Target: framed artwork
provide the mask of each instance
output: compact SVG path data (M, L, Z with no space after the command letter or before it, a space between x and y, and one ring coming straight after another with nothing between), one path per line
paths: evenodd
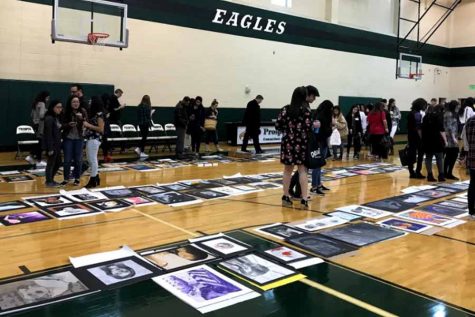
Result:
M168 271L180 269L214 260L216 259L216 257L202 249L192 244L183 245L167 248L154 249L141 252L140 255L155 265L164 270Z
M153 185L147 185L149 186L144 186L132 187L128 188L134 191L140 195L146 195L144 196L151 195L165 192L165 190Z
M323 236L319 234L309 234L288 238L286 241L298 247L324 257L328 258L350 252L356 251L358 248L355 246L348 244Z
M61 195L48 195L46 196L32 197L24 198L26 202L32 204L41 208L60 205L70 204L74 203L74 202Z
M456 222L456 220L449 217L444 216L432 213L425 211L411 210L410 210L396 214L396 216L402 218L419 222L426 224L438 226L445 226L450 224Z
M0 202L0 212L4 212L8 211L21 209L30 208L30 206L21 201L17 200L17 201Z
M136 196L136 194L133 190L126 188L117 188L113 189L112 187L112 189L108 189L100 190L99 192L111 199L119 199L127 197L132 197Z
M161 193L148 196L148 198L150 198L162 204L169 205L176 205L201 202L200 201L200 200L192 196L183 193L175 192L163 192L165 193Z
M77 203L73 204L64 205L49 207L44 209L47 213L57 218L69 218L87 216L97 214L102 212L94 208L88 206L84 204Z
M195 242L199 247L204 249L212 253L222 257L227 257L251 251L251 246L248 245L236 240L226 236L215 237L207 240L202 240Z
M143 206L156 204L157 202L153 200L146 197L140 196L136 196L132 197L128 197L121 200L125 202L128 204L135 206Z
M176 184L159 185L159 188L162 189L167 192L176 192L185 190L189 189L189 186L179 183L174 183Z
M208 200L211 199L215 199L219 198L228 197L229 195L220 192L214 191L211 189L193 189L185 192L188 195L194 196L199 198Z
M106 212L119 211L129 207L131 205L130 204L122 200L118 199L110 199L112 200L107 200L90 202L87 204L99 210Z
M13 183L30 182L35 180L31 177L32 176L27 175L14 175L10 176L6 176L2 178L8 183Z
M281 246L270 249L264 251L265 256L284 264L293 267L294 269L298 269L309 266L310 266L325 262L322 259L315 257L309 255L295 250L284 246Z
M413 233L420 233L432 228L434 228L430 225L422 224L396 218L390 218L385 220L378 222L378 224L385 226Z
M33 211L29 212L26 212L0 216L0 223L6 226L10 226L22 224L32 223L52 219L51 217L44 214L39 211Z
M261 227L254 229L255 230L264 234L272 236L282 240L292 237L302 235L304 234L304 231L299 230L283 224L277 223L279 224L274 224Z
M398 212L410 209L415 207L418 204L411 203L407 203L400 201L395 198L390 198L392 199L385 199L373 202L367 203L363 205L371 208L378 209L390 212Z

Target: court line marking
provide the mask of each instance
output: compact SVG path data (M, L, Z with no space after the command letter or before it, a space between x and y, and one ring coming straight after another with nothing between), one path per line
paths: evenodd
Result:
M393 314L382 309L350 296L318 283L305 278L305 279L300 280L300 282L314 288L331 295L359 307L383 317L397 317L398 315Z
M201 236L200 235L194 232L186 230L186 229L180 227L166 221L160 219L151 215L144 213L136 209L130 209L133 211L143 216L160 223L175 229L192 236L195 237Z

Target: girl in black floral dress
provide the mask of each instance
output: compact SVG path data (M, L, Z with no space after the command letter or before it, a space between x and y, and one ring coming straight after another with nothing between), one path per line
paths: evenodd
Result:
M311 114L310 110L306 105L307 89L304 87L299 87L294 90L292 97L291 104L284 107L279 114L276 124L276 129L282 132L281 155L281 163L285 164L283 181L284 185L284 195L282 199L283 206L291 206L292 202L289 195L289 188L291 176L295 166L298 166L300 184L302 193L302 197L301 204L303 208L308 208L307 193L308 182L307 177L307 170L304 165L306 156L308 140L308 136L312 126Z

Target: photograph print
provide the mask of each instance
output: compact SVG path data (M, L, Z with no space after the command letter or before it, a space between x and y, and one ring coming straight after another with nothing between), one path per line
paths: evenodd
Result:
M207 199L205 200L211 199L215 199L219 198L228 197L229 195L208 189L195 189L184 192L188 195L189 195L202 199Z
M150 185L148 186L143 186L128 188L136 192L141 195L151 195L161 193L162 193L166 190L157 187L157 186Z
M291 224L296 228L310 232L314 232L323 229L340 225L348 222L348 221L341 218L335 217L323 217L325 218L312 219L296 224Z
M309 234L307 235L303 235L290 238L286 240L287 242L305 250L312 252L320 256L328 258L350 252L356 251L358 248L352 245L348 244L332 239L326 237L319 234Z
M355 214L362 217L376 219L382 218L390 215L391 213L388 212L383 210L380 210L364 206L355 205L351 205L349 206L341 207L336 210L354 214Z
M427 224L438 226L443 226L448 225L455 222L456 220L445 216L425 211L413 210L410 210L396 214L396 216L406 219Z
M425 196L421 196L413 194L407 194L409 195L405 195L394 197L395 199L404 203L413 204L418 204L431 200L432 198Z
M189 305L193 307L202 313L206 313L247 300L260 296L259 294L205 265L201 265L152 278L153 281Z
M47 207L61 205L70 204L74 203L74 202L61 195L48 195L50 196L33 197L25 198L25 200L29 203L33 204L41 208L43 207Z
M162 204L168 205L179 204L197 201L197 198L194 197L189 195L177 192L163 192L165 193L161 193L148 196L148 198L150 198Z
M15 175L11 176L6 176L2 178L8 183L17 183L34 181L34 180L31 176L27 175Z
M0 212L4 212L8 211L21 209L30 208L30 206L21 201L10 201L6 202L1 202L0 205Z
M30 307L52 303L56 301L85 294L90 292L87 286L82 283L72 272L68 271L63 272L34 277L0 284L0 314L8 313L12 313L16 311L27 309Z
M441 188L440 191L437 187L437 189L433 190L432 189L421 191L417 193L418 195L430 197L432 199L436 199L451 195L453 194Z
M257 231L266 234L274 236L280 239L284 239L304 234L304 232L300 230L281 224L274 224L276 225L271 225L258 228L254 229Z
M412 203L407 203L400 201L395 197L394 198L386 199L381 200L364 204L364 206L370 207L376 209L384 210L390 212L398 212L410 209L415 207L418 204Z
M96 214L102 212L84 204L78 204L73 204L63 205L45 208L45 211L51 215L58 218L63 218L79 216L91 215Z
M32 223L52 219L51 217L44 214L38 211L30 211L32 212L27 212L7 215L3 216L0 216L0 223L6 226L9 226L21 224Z
M87 283L87 284L99 289L104 289L117 287L148 279L158 274L161 271L148 263L132 255L131 257L113 260L106 262L95 264L77 269L78 276Z
M361 247L378 242L397 237L404 234L402 232L372 224L366 223L354 223L345 226L327 230L319 233L324 236L349 244Z
M266 255L270 256L273 258L277 259L281 262L286 263L303 260L304 259L308 258L308 255L302 253L284 246L278 246L280 247L273 248L265 251Z
M130 206L130 204L118 199L114 199L110 200L107 200L90 202L87 204L99 210L107 212L108 211L115 211L120 210L126 208Z
M162 189L167 192L176 192L185 190L189 189L189 186L179 183L173 183L175 184L160 185L159 188Z
M216 258L207 252L191 244L186 244L186 245L163 249L151 250L142 252L141 255L146 259L160 268L168 271L177 269L181 269L189 266L213 260Z
M456 209L462 209L466 211L468 211L468 202L462 202L454 200L449 200L447 201L440 202L434 205L437 205L444 206Z
M297 272L277 264L262 257L256 254L249 254L235 258L230 259L219 263L219 267L238 276L247 281L261 286L275 282L292 276L297 274Z
M145 197L140 196L137 196L133 197L129 197L122 199L122 200L131 205L138 206L142 206L156 204L156 202L155 201Z
M332 217L337 217L348 221L352 221L362 219L362 216L345 212L341 211L333 211L335 212L331 212L324 215Z
M133 190L126 188L119 188L115 189L108 189L102 190L99 192L111 199L118 199L128 197L132 197L136 196L136 194Z
M394 218L390 218L379 222L377 223L384 226L388 226L392 228L401 230L414 233L420 233L429 229L433 228L432 226L424 224L421 224L405 220Z
M250 251L251 247L234 239L225 236L223 237L218 237L207 240L202 240L195 242L198 246L220 256L228 256Z
M435 205L431 205L418 208L418 209L432 213L443 215L449 217L456 217L460 216L465 215L469 212L468 211L463 209L458 209L440 205L434 204Z

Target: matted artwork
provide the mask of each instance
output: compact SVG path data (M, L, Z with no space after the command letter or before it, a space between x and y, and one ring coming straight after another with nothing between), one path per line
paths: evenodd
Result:
M207 200L211 199L215 199L219 198L228 197L229 195L209 189L194 189L184 192L188 195L194 196L203 199L207 199Z
M177 183L173 184L159 185L159 187L167 192L176 192L185 190L189 189L189 186L183 184Z
M70 271L65 271L56 273L22 279L15 281L7 282L0 284L0 314L14 313L18 311L53 303L58 301L83 295L91 292L89 288L82 282Z
M212 238L208 240L202 240L195 242L198 246L210 252L224 257L234 255L241 253L247 252L251 250L250 246L241 242L226 236L220 236L218 237Z
M50 195L46 196L30 197L24 198L25 201L29 203L37 206L41 208L60 205L69 204L73 203L74 202L61 195Z
M155 249L146 251L139 253L143 257L160 268L168 271L178 269L182 269L186 267L209 261L216 259L216 257L192 244L183 245L169 248Z
M6 176L2 178L8 183L15 183L28 182L35 181L33 180L35 179L28 175L14 175L10 176Z
M455 200L449 200L447 201L440 202L434 205L438 205L452 208L457 209L462 209L468 211L468 201L462 202Z
M438 188L437 188L433 190L426 190L418 192L418 195L425 196L429 197L433 199L441 198L447 196L452 195L452 193Z
M264 251L265 256L269 257L279 262L290 266L296 269L298 269L322 263L324 262L322 259L308 255L290 248L283 246L278 247L274 248Z
M232 305L260 296L260 294L240 284L205 265L198 266L167 274L153 278L153 281L189 305L193 307L203 314Z
M398 212L410 209L416 206L417 204L410 203L406 203L398 200L394 198L390 199L385 199L377 201L364 204L364 206L387 211L392 212Z
M356 251L358 248L352 245L347 244L333 239L328 238L319 234L310 234L293 237L286 240L286 241L294 245L303 249L314 253L320 256L328 258L350 252Z
M267 189L278 189L283 187L279 185L274 183L266 182L258 182L256 183L249 183L248 185L256 188L264 190Z
M379 222L377 223L384 226L388 226L392 228L401 230L413 233L420 233L432 228L434 228L430 225L417 223L406 220L394 218L390 218Z
M60 194L68 199L80 202L85 202L97 200L103 200L108 199L107 196L106 196L99 192L92 192L85 188L81 188L83 189L70 191L60 190Z
M404 203L413 204L418 204L431 200L432 198L426 196L422 196L411 194L407 194L409 195L396 196L395 199L400 201Z
M143 206L156 204L157 202L148 198L140 196L136 196L134 197L129 197L122 199L122 200L131 205L138 206Z
M348 221L341 218L335 217L326 217L324 218L312 219L302 222L294 224L291 224L293 227L304 230L310 232L314 232L323 229L340 225L348 222Z
M210 189L221 186L219 184L213 183L209 181L199 181L201 182L192 183L180 182L183 183L193 190L197 190Z
M51 217L44 214L38 211L30 211L32 212L27 212L7 215L3 216L0 216L0 223L6 226L18 225L21 224L32 223L47 220L52 219Z
M0 205L0 212L2 212L14 210L29 208L30 206L21 201L9 201L7 202L1 202Z
M164 192L166 193L161 193L148 196L148 198L150 198L162 204L169 205L182 205L201 202L201 201L194 197L183 193L175 192Z
M238 183L234 181L229 179L214 179L210 181L214 183L215 183L220 186L228 186L237 184Z
M76 203L77 204L72 204L56 206L45 208L44 210L51 215L57 218L70 218L82 216L87 216L97 214L102 212L84 204Z
M90 202L87 204L97 209L102 211L107 212L119 211L129 207L131 205L130 204L122 200L116 199L112 199L114 200L110 200L98 201Z
M165 192L165 190L156 186L150 185L146 186L131 187L128 189L135 191L141 195L151 195Z
M85 266L77 269L78 276L87 283L94 286L94 288L103 289L118 287L144 280L157 275L161 271L152 265L134 256L126 258L113 260L101 263L93 264L89 266Z
M363 218L362 216L341 211L333 211L335 212L331 212L324 215L332 217L337 217L345 220L350 221L358 220Z
M468 214L468 211L463 209L457 209L439 205L428 205L430 206L426 206L418 208L418 209L432 213L443 215L449 217L456 217L466 215Z
M456 222L456 220L448 217L428 212L425 211L410 210L396 214L396 216L402 218L419 222L432 225L439 226L445 226L450 224Z
M248 191L237 188L233 186L234 187L228 186L230 187L227 186L223 187L219 187L212 189L215 191L223 193L231 196L238 195L242 195L248 193ZM255 190L254 187L253 189Z
M391 215L389 212L368 207L356 205L351 205L349 206L341 207L336 210L354 214L355 214L362 217L375 219L379 219Z
M148 172L160 170L161 169L155 166L151 166L146 164L128 164L130 165L125 165L126 168L134 170L140 172Z
M303 235L304 233L305 232L279 223L276 224L274 224L261 227L254 229L255 230L264 234L270 235L277 238L282 240L288 238L296 236Z
M383 227L377 225L366 223L354 223L348 225L328 230L318 233L327 237L360 247L393 238L403 235L403 233L399 231L393 230L389 228Z
M128 197L132 197L136 196L136 194L133 190L126 188L113 188L111 189L107 189L99 190L100 192L101 193L111 199L118 199Z
M304 276L295 271L268 260L256 254L249 254L223 261L219 263L219 267L244 280L264 290L267 290L293 282L299 279L292 279L292 277L298 276L301 280ZM279 281L281 283L275 283Z

